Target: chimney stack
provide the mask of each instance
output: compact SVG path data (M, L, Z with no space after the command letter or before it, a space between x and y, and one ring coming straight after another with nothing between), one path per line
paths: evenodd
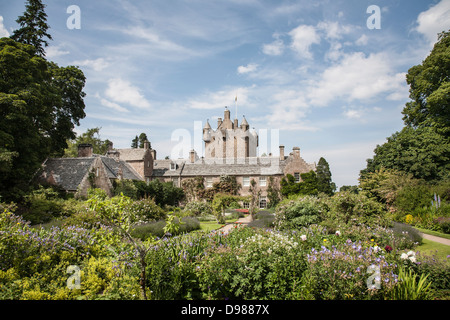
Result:
M78 147L78 157L92 157L93 153L93 148L92 144L79 144Z
M280 160L284 160L285 158L284 151L284 147L285 149L284 145L281 145L279 146Z
M191 150L190 153L190 163L194 163L195 161L195 150Z
M220 127L222 123L222 118L218 118L217 122L218 120L218 127Z
M295 158L300 158L300 148L298 147L293 147L293 154Z
M147 140L145 140L144 143L144 149L146 150L150 149L150 142Z

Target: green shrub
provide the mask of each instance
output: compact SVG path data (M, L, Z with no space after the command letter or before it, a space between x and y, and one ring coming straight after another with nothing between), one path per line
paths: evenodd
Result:
M143 222L149 222L164 219L166 215L165 211L155 203L153 199L146 198L148 199L143 199L133 202L126 210L135 215Z
M319 223L322 219L325 208L318 198L313 196L305 196L297 198L296 200L283 201L277 206L275 216L275 226L279 229L296 229L313 224Z
M379 225L384 226L388 226L388 221L385 216L385 212L383 208L383 205L363 194L357 194L346 191L336 193L334 196L324 199L329 209L326 213L327 219L335 220L347 224L364 224L370 226L375 226Z
M212 206L209 203L201 201L192 201L188 203L187 203L185 207L184 206L184 211L188 213L189 215L194 216L204 216L213 214Z
M144 241L150 237L163 237L165 233L164 228L166 226L166 222L163 220L158 220L160 221L151 222L138 225L132 228L131 235ZM178 231L171 235L174 236L179 234L186 233L200 229L200 223L197 218L189 217L182 217L180 225ZM174 223L179 223L179 219L175 216Z

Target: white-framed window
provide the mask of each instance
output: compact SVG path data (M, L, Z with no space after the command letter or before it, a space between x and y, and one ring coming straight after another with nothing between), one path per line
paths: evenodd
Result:
M259 177L259 186L264 187L267 185L266 177Z
M259 208L262 209L266 208L267 204L267 201L266 196L260 196L259 204Z
M172 170L172 171L176 170L176 163L172 162L171 162L170 166L170 170Z
M206 188L212 188L213 186L213 181L212 177L206 177L205 180Z
M174 186L178 187L178 178L176 177L174 178L172 178L172 182Z
M243 186L245 187L249 187L250 185L250 177L243 177Z
M295 182L298 183L300 182L300 173L299 172L295 172L294 174Z

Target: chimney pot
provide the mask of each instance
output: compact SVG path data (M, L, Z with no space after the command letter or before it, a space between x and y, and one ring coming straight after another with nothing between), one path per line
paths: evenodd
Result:
M78 157L92 157L93 153L93 148L92 144L79 144L78 147Z
M284 147L285 149L284 145L280 145L279 147L280 155L280 160L284 160L285 158L284 151Z

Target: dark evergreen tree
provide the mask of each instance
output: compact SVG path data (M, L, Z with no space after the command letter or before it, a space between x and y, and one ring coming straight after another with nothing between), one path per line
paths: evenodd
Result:
M45 56L45 52L44 47L48 47L48 43L45 38L52 40L52 36L46 31L50 28L47 22L47 15L45 12L45 6L41 0L27 0L26 10L23 15L19 17L16 21L20 26L20 28L14 31L11 37L14 40L22 43L32 45L36 51L35 53L40 56Z
M131 146L131 148L138 148L139 139L137 135L136 136L132 141Z
M139 136L138 141L139 139L139 148L144 148L144 144L147 140L148 141L147 135L145 133L141 133Z
M334 192L336 189L336 185L332 182L331 173L328 162L322 157L319 160L316 170L317 176L317 186L318 192L322 192L326 194L331 196Z

